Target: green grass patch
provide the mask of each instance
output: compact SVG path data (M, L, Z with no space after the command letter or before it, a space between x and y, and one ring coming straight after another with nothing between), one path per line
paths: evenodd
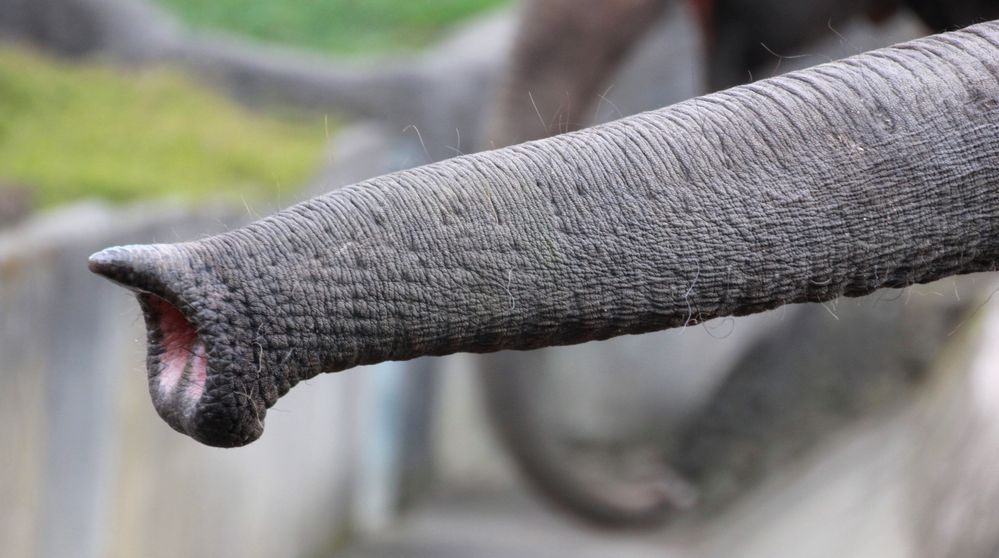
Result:
M361 54L390 52L422 47L429 43L448 27L475 14L509 3L509 0L315 0L296 2L249 0L158 0L192 25L226 30L265 40L287 43L340 54Z
M251 200L281 198L301 185L319 165L327 139L322 118L306 122L261 115L245 110L173 73L159 71L127 75L102 66L69 64L11 49L0 49L0 182L11 182L35 188L40 206L49 206L77 199L95 197L121 202L163 196L189 200L216 197Z

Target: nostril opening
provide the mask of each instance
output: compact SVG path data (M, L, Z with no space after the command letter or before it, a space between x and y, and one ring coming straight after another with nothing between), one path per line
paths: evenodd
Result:
M165 299L149 293L141 293L139 297L145 314L150 340L150 387L156 400L167 403L176 410L190 410L204 392L207 375L207 361L205 344L199 336L197 329L181 310Z
M159 415L174 429L209 445L227 447L245 445L262 435L266 403L259 398L257 386L243 388L239 377L229 372L237 368L240 356L234 355L230 344L219 345L220 340L229 341L233 335L222 325L210 322L212 314L199 312L198 305L215 296L223 296L228 287L203 274L210 267L181 245L156 244L112 247L92 255L89 259L90 270L136 293L143 314L147 332L147 363L148 385L153 405ZM221 364L224 371L217 376L209 368L209 355L213 366ZM221 346L222 354L212 351ZM209 385L209 373L214 377Z

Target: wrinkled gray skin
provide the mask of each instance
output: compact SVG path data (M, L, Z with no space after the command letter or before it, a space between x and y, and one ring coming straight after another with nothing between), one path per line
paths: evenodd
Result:
M720 316L749 314L785 304L822 301L933 280L950 275L995 269L999 253L999 140L994 132L999 121L999 22L990 22L718 93L583 131L387 175L324 195L232 232L191 243L112 248L91 256L91 269L140 292L149 332L150 386L160 373L161 331L155 296L182 311L206 348L208 368L204 393L194 401L152 389L156 409L174 428L212 446L240 446L261 436L266 409L298 382L318 374L391 359L569 344L690 324Z
M545 372L542 353L526 355L504 352L480 358L487 404L494 427L526 479L551 501L596 524L613 526L653 524L672 516L685 498L675 495L677 471L706 490L698 500L712 500L708 477L721 471L745 481L754 474L736 473L735 469L759 471L766 453L779 453L793 436L774 435L781 428L770 428L768 439L761 426L788 416L792 422L803 420L785 401L809 401L809 394L787 388L795 384L809 389L822 383L818 378L810 385L805 377L829 371L823 378L845 378L820 358L798 359L796 371L785 357L761 371L755 351L733 367L735 378L727 381L707 409L708 420L697 420L683 428L681 436L696 444L710 437L713 449L706 453L683 442L664 459L675 462L671 471L659 464L660 474L648 474L643 482L615 483L584 481L585 465L579 455L559 449L558 436L545 432L531 407L547 405L534 389ZM598 0L528 0L523 8L510 69L491 118L488 143L495 146L567 132L584 125L618 64L669 4L666 0L629 0L621 3ZM911 8L930 29L947 30L999 15L999 5L989 0L819 0L806 2L782 0L690 0L688 4L701 30L706 52L706 83L709 89L720 89L773 73L780 65L779 56L809 52L808 43L821 35L832 35L848 18L859 15L878 21L900 8ZM850 369L865 374L892 376L894 367L920 370L920 363L897 357L875 368L867 361ZM884 339L870 351L904 355L918 349L914 345ZM755 459L734 459L722 450L725 443L736 449L747 447L747 440L757 441ZM783 386L783 405L758 405L770 384ZM750 420L743 415L727 428L719 417L731 417L748 404L760 412ZM693 455L701 456L715 455L713 470L695 470ZM755 389L730 389L730 385L745 386L736 378L749 368ZM865 324L877 323L885 310L871 308L867 315L856 316ZM863 389L861 382L851 380L829 389ZM826 330L821 338L835 346L838 332ZM843 405L841 409L827 409L827 413L843 415L856 406ZM906 328L903 323L885 325L894 334ZM920 319L921 327L936 329L932 319ZM802 439L813 439L815 434L798 431ZM929 310L935 320L943 313ZM808 336L797 335L806 344Z

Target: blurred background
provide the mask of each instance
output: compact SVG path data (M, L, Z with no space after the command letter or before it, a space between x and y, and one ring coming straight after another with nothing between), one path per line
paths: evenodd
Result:
M942 24L889 2L832 2L757 1L537 0L318 0L291 2L259 0L0 0L0 557L185 556L297 557L718 556L995 556L999 551L999 363L999 326L992 275L971 276L820 305L786 307L766 314L567 348L387 363L316 378L297 387L270 412L265 436L245 449L208 448L171 430L155 413L147 395L143 323L132 295L86 272L86 255L112 244L184 241L232 228L298 201L372 176L655 109L718 88L820 63L927 34Z

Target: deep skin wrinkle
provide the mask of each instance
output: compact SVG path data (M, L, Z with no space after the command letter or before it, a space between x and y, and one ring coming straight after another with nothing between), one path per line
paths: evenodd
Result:
M714 317L749 314L792 303L817 302L934 280L952 274L995 270L999 249L999 22L990 22L717 93L575 133L450 160L369 180L323 195L236 230L190 243L112 248L91 256L91 269L140 292L152 294L174 306L193 327L207 363L203 393L195 403L153 396L160 413L174 428L210 445L239 446L260 437L266 409L302 379L364 364L465 351L480 352L570 344L697 323ZM160 372L161 326L146 306L151 376Z

